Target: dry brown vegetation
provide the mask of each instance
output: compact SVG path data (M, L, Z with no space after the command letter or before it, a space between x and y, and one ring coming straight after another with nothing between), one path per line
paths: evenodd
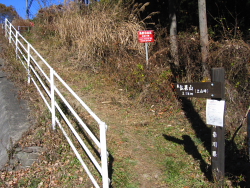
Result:
M34 21L35 25L31 32L25 34L30 41L66 81L71 83L79 94L84 97L105 120L110 127L108 138L109 149L113 157L111 173L114 187L172 187L178 183L178 187L217 187L209 181L210 151L206 150L209 145L205 135L209 133L202 129L211 130L204 125L205 109L205 99L192 99L186 104L174 94L172 86L173 82L194 82L201 81L201 61L199 37L197 33L179 33L178 39L179 43L180 68L175 68L170 55L169 42L166 28L156 28L156 42L151 44L149 50L149 67L146 67L144 45L137 42L137 31L145 29L145 23L137 16L148 4L137 4L133 6L124 5L120 3L101 3L82 8L72 3L65 7L57 6L41 11ZM250 69L249 65L250 53L250 46L242 40L229 40L215 41L210 38L210 55L208 64L209 70L213 67L224 67L226 71L226 99L227 103L226 126L227 143L232 137L241 122L249 105L250 82ZM40 165L40 171L34 176L29 173L28 177L38 179L36 185L42 182L44 187L49 187L48 180L52 186L62 187L71 185L75 182L82 183L89 180L74 178L67 178L62 182L62 173L66 178L67 172L71 166L66 162L70 159L62 157L61 153L70 151L65 144L60 144L63 139L58 136L58 140L53 142L52 147L46 146L52 142L41 137L31 138L40 140L47 149L45 163ZM227 144L226 159L227 164L237 164L238 169L234 169L235 165L226 165L227 187L245 185L249 177L245 169L247 165L246 128L245 124L232 144ZM33 135L45 134L49 137L52 133L40 124ZM50 123L45 114L40 117L46 126ZM76 172L69 172L73 177L83 173L77 168ZM62 158L63 163L56 160L59 151ZM24 180L23 185L31 184L32 180ZM190 152L192 143L196 147ZM35 166L30 172L37 171ZM53 175L58 169L63 170ZM199 154L195 156L196 149ZM185 142L191 145L186 146ZM146 19L150 19L150 14ZM57 148L56 144L62 148ZM45 166L49 163L49 168Z

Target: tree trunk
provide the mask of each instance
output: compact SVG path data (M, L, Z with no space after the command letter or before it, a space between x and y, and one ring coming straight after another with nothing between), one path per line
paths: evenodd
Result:
M208 34L207 28L207 24L206 7L206 0L198 0L199 18L200 36L201 54L202 59L202 63L203 79L207 79L209 76L209 74L207 68L207 64L209 52Z
M175 0L169 0L169 10L170 28L170 41L171 55L174 60L174 63L177 69L179 66L179 62L178 49L177 32L177 27L176 10L176 4Z

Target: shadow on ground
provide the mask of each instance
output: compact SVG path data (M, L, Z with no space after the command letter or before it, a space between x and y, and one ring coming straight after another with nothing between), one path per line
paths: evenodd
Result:
M237 186L246 188L250 187L250 174L249 170L250 165L248 159L247 152L241 149L239 149L233 140L227 141L226 139L225 144L225 176L232 181L232 186ZM195 131L196 137L202 141L204 148L211 154L211 130L202 119L200 115L196 111L192 103L189 99L185 98L181 98L180 101L182 105L182 108L194 131ZM167 140L184 146L185 152L190 155L195 159L200 161L200 168L201 170L209 181L213 181L211 169L211 165L207 164L198 150L197 147L191 137L187 135L183 135L181 140L170 135L165 135L164 133L163 137Z

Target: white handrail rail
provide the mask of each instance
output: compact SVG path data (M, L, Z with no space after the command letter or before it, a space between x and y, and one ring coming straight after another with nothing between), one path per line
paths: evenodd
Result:
M55 71L55 74L54 74L58 79L70 92L81 104L83 104L82 106L86 109L92 117L98 118L97 121L99 125L101 122L101 120L94 114L90 108L86 108L88 109L85 108L88 107L76 94L63 80ZM83 122L80 118L80 117L78 118L76 117L81 125L85 127L84 128L89 135L98 147L100 148L100 143L93 134Z
M100 166L95 158L85 144L81 138L72 125L68 119L64 114L63 112L62 115L62 116L67 123L69 127L73 133L76 137L78 141L79 141L81 145L84 149L86 153L87 153L89 157L96 167L101 174L101 170L102 171ZM55 106L59 107L58 104ZM61 110L61 108L59 109ZM63 111L59 111L61 112Z
M28 83L32 82L34 84L52 115L52 128L55 129L57 124L61 130L66 139L89 177L96 188L102 187L104 188L108 188L110 183L108 175L108 157L106 137L107 126L87 105L66 83L37 51L19 32L6 18L5 20L4 28L5 30L5 37L8 38L9 42L15 46L16 57L20 60L28 73ZM82 119L80 116L70 103L64 96L63 92L68 92L81 105L82 109L86 110L98 124L99 134L99 140ZM64 126L66 124L69 130L73 133L74 137L84 150L90 160L90 164L94 165L95 169L99 172L102 178L102 186L98 184L98 181L91 172L87 166L78 150L76 148L75 144L69 136ZM93 141L100 152L100 156L98 156L98 161L91 151L92 150L96 150L95 146L87 146L80 133L77 132L73 125L79 125L75 122L70 120L69 115L64 112L57 101L58 99L69 111L71 116L75 118L83 130L87 133L88 137ZM65 122L63 125L61 121ZM91 150L88 148L91 147Z
M87 166L84 162L81 156L72 142L69 138L69 137L63 127L58 119L56 119L56 121L59 127L62 131L64 135L74 152L84 169L89 176L92 182L96 188L100 188L100 187L90 171ZM102 187L104 188L108 188L108 186L103 187L105 186ZM62 111L59 107L58 109L60 109L59 111L62 112Z

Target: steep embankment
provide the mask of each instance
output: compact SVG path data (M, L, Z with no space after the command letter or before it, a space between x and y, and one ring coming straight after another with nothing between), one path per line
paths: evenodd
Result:
M0 58L0 169L2 169L8 160L8 156L10 151L15 143L21 138L23 133L27 131L30 125L28 117L29 111L28 107L25 101L20 99L18 96L18 90L13 83L8 80L6 74L2 70L4 64L4 60ZM0 50L1 53L1 47Z

